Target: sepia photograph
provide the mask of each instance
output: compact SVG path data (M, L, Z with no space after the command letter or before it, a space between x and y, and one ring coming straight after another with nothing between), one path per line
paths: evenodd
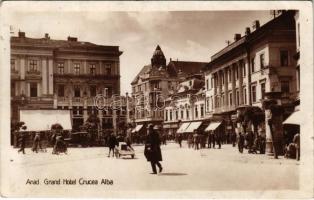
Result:
M313 198L313 52L312 11L305 15L312 3L256 2L230 2L183 2L120 2L11 2L4 2L1 6L1 71L1 167L1 195L5 197L27 197L190 198Z

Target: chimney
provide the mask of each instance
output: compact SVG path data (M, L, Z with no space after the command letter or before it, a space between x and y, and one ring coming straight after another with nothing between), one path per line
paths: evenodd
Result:
M253 23L253 27L252 25L254 31L255 30L256 30L260 28L260 25L259 20L255 20Z
M170 58L170 63L172 60L172 58Z
M48 33L45 33L45 39L50 39L50 37Z
M23 32L19 31L18 33L18 37L23 38L25 38L25 32Z
M241 34L235 34L234 37L234 41L239 41L237 40L241 39Z
M68 36L67 40L71 42L77 42L77 38L75 37Z
M246 27L245 31L245 35L249 35L251 33L250 28L251 27Z

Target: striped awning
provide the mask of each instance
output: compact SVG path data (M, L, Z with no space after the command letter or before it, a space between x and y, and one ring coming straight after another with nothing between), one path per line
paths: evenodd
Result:
M212 122L212 124L211 122L205 130L206 131L210 131L214 130L218 128L222 122Z

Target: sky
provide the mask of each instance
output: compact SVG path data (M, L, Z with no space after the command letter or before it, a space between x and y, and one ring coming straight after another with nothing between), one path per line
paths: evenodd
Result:
M131 82L144 65L150 64L150 60L157 45L159 45L164 53L168 63L171 57L174 60L208 62L210 61L210 57L226 46L226 40L233 41L234 34L237 33L244 35L245 27L252 27L253 20L259 20L261 25L272 19L269 11L177 11L121 12L102 11L88 12L51 11L45 12L19 11L8 15L6 19L8 24L12 26L15 35L17 35L18 30L26 32L26 37L43 38L45 33L49 33L51 39L57 39L66 40L68 36L77 37L79 41L83 41L90 42L101 45L117 45L123 53L120 57L121 89L122 96L127 92L131 92Z

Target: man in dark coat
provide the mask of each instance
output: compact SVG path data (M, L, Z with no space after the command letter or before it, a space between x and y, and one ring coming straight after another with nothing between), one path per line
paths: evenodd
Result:
M109 153L108 157L110 157L110 154L112 150L112 154L114 158L114 149L117 145L118 147L118 143L116 138L114 134L112 133L109 138L108 143L109 149Z
M147 160L147 161L151 162L152 169L153 173L151 174L157 174L156 165L157 165L159 169L159 173L161 173L163 168L159 161L162 161L162 156L160 146L160 139L159 135L157 131L153 129L153 125L149 125L147 138L146 139L144 154Z
M34 139L33 140L33 144L32 151L38 153L38 150L40 142L40 137L39 133L36 133Z
M25 149L26 137L26 133L22 132L20 132L18 140L20 145L20 150L19 148L18 153L21 152L24 154L25 154Z

